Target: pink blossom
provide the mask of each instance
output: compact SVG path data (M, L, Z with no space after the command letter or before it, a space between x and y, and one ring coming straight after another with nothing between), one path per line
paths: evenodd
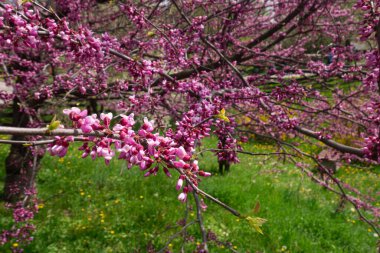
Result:
M188 165L182 160L178 160L180 161L174 161L173 164L176 168L183 168L186 166L184 165Z
M145 116L144 121L144 123L142 127L142 129L143 129L148 132L152 132L154 129L154 125L153 127L154 122L153 120L149 121Z
M202 171L199 171L198 173L200 176L207 177L211 176L211 173Z
M134 119L134 115L133 113L128 116L124 115L121 115L122 119L120 120L120 124L125 127L130 127L134 125L135 123Z
M177 147L176 154L179 159L185 159L183 158L188 157L187 153L183 147L182 146L178 148Z
M96 115L92 115L90 116L86 116L82 122L81 128L84 133L89 133L93 131L94 129L94 125L97 124Z
M81 111L80 109L76 107L72 107L71 109L64 109L63 112L64 114L69 115L70 119L74 121L78 121L78 120L83 118L87 116L87 110L85 110Z
M100 119L104 121L104 123L107 127L109 126L111 121L113 117L113 114L111 113L106 113L108 114L102 113L101 112Z
M155 147L159 145L160 144L159 141L151 139L149 139L147 140L148 146L148 151L150 155L154 155L155 153Z
M203 199L203 197L200 201L200 205L203 211L206 211L207 207L208 207L205 203Z
M166 174L166 176L170 178L171 177L172 177L171 173L169 172L168 168L164 167L163 169L165 174Z
M179 194L178 199L178 200L182 202L186 202L187 198L187 193L182 192L182 193Z
M184 181L184 177L185 176L181 175L178 180L176 185L176 189L177 191L181 189L183 185Z
M55 137L55 139L53 143L48 145L48 150L52 156L64 157L66 155L69 145L69 143L74 141L74 137L73 136L70 136L66 137Z

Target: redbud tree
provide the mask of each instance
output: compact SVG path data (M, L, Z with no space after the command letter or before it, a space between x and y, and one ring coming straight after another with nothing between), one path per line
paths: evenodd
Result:
M198 166L197 155L201 152L214 152L221 171L230 169L231 164L240 162L237 155L264 155L244 151L239 144L254 137L271 140L278 151L264 154L293 162L311 179L353 205L361 219L378 232L379 210L372 202L372 197L364 194L335 176L332 170L324 165L321 158L302 149L302 144L320 147L322 143L338 161L348 163L355 161L375 164L380 161L380 135L379 56L380 33L379 16L380 0L209 0L205 1L193 0L102 0L9 1L1 0L0 5L0 63L3 82L0 92L1 111L11 113L11 124L0 126L0 134L13 136L0 142L11 145L6 164L4 198L14 213L15 227L0 234L0 245L12 242L29 243L34 227L28 223L36 211L36 186L34 181L39 168L39 162L46 152L63 158L72 142L80 142L78 152L86 159L103 159L106 165L113 159L125 160L129 168L139 168L147 176L163 173L178 180L173 189L178 191L178 199L182 202L194 201L203 242L196 250L207 253L207 235L202 220L203 199L207 198L239 217L244 218L260 232L260 225L266 220L245 216L221 201L201 190L200 179L212 175ZM213 135L219 140L214 150L200 150L202 139ZM325 176L320 178L311 171L311 160ZM365 50L358 47L366 44Z

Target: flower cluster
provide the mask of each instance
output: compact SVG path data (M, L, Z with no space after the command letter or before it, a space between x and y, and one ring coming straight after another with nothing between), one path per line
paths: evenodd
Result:
M0 235L0 245L3 245L11 241L15 241L13 244L12 252L17 253L19 253L24 252L20 245L23 244L27 245L33 241L33 237L31 235L35 230L35 226L31 224L26 224L14 230L7 230L3 231Z
M376 161L380 163L380 138L377 136L370 136L366 138L365 139L365 145L363 149L366 158Z
M284 109L277 106L273 106L273 109L270 116L271 120L275 125L281 129L286 130L290 130L292 129L299 124L297 117L291 117Z
M355 3L355 8L359 9L364 12L364 17L362 22L362 26L360 28L359 33L361 36L361 40L367 40L375 31L376 26L378 25L377 23L379 20L379 3L378 1L358 0L356 4Z
M82 13L86 11L85 10L89 9L91 5L96 1L92 0L73 0L69 1L63 0L56 0L55 2L57 6L59 13L66 16L72 21L79 21L82 17Z
M234 125L236 125L237 124L231 120L233 119L230 119L231 123L230 124L226 124L226 122L221 120L217 120L216 125L216 129L214 132L218 139L219 140L217 145L218 151L215 152L218 158L218 161L226 161L229 163L238 163L239 161L236 151L241 150L242 150L241 146L237 144L237 140L233 137L234 133Z
M74 127L79 128L84 132L82 133L89 133L93 131L104 130L105 128L110 126L110 123L113 116L112 113L104 114L102 113L99 121L96 114L93 114L88 116L87 110L82 111L78 108L74 107L73 108L64 110L63 113L69 116L70 120L72 120L74 124ZM102 123L104 124L100 124L100 120L104 122Z
M85 143L79 148L82 152L82 158L89 156L93 159L100 157L104 158L106 164L109 164L116 152L119 153L118 159L125 160L130 168L137 165L142 171L146 171L144 176L156 175L161 168L168 177L171 177L170 170L176 169L180 174L177 184L176 189L183 191L179 196L179 200L185 201L188 192L193 190L191 185L197 186L199 180L197 176L206 177L212 174L200 170L198 166L198 161L191 159L191 155L194 150L194 142L207 135L209 128L203 126L205 123L194 121L189 118L190 114L180 124L179 130L175 134L171 129L166 136L161 136L157 133L152 133L155 129L154 122L145 118L141 127L137 130L133 129L135 122L133 113L127 116L122 114L118 116L118 122L112 123L115 119L112 113L101 114L99 120L95 114L91 115L87 115L87 111L75 107L63 110L73 123L74 128L81 129L84 136L81 140ZM70 142L75 139L71 136L67 137L57 137L53 143L49 145L49 150L52 155L63 157L65 155ZM182 186L186 180L189 180L189 185ZM195 123L202 123L197 126L192 125ZM181 134L184 130L186 134Z
M218 112L218 108L212 103L204 101L205 102L193 104L190 109L187 113L183 115L182 120L176 123L177 127L175 132L170 129L166 134L175 141L177 146L183 146L187 153L193 153L198 141L205 137L210 136L211 126L210 119Z
M277 87L271 92L271 96L277 100L279 101L288 100L288 99L292 101L300 101L305 95L306 97L306 92L305 88L304 88L297 83L293 83L284 87Z
M74 141L74 137L71 136L67 137L57 137L59 136L55 137L55 140L53 144L49 144L47 150L48 151L53 155L60 157L64 157L66 155L69 145L69 143Z
M16 253L23 252L22 246L30 244L33 240L32 234L36 229L34 225L29 222L34 218L34 216L38 211L37 203L35 198L36 192L32 189L28 189L26 192L26 196L30 201L30 203L25 204L25 201L19 201L15 203L8 203L6 207L12 209L13 215L14 224L11 229L0 231L0 246L8 243L13 242L12 252Z

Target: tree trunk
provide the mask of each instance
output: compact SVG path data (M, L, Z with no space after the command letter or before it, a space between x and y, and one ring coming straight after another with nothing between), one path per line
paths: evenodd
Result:
M14 202L23 199L25 196L30 195L34 188L35 184L35 177L39 163L42 157L42 156L37 153L37 147L29 147L18 144L12 144L8 155L5 162L6 172L4 191L4 200L8 202ZM24 112L20 111L19 101L16 98L13 102L13 119L12 126L27 127L30 121L30 116ZM11 140L25 140L29 137L21 136L13 136Z
M225 175L224 174L229 172L230 167L230 163L227 161L225 160L221 160L223 161L218 161L219 167L219 172L221 175Z

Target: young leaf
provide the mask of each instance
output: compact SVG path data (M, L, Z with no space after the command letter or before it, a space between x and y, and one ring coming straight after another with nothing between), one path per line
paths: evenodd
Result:
M229 118L225 115L225 110L224 108L214 117L216 117L226 122L230 122Z
M152 31L148 31L147 34L148 37L152 37L156 34L155 31L151 30Z
M49 125L47 126L48 130L48 131L52 131L58 128L59 127L61 122L57 120L56 121L56 116L55 114Z
M244 218L248 221L249 225L259 233L263 235L263 232L261 228L262 226L267 220L262 218L257 217L253 217L247 216L249 217Z

